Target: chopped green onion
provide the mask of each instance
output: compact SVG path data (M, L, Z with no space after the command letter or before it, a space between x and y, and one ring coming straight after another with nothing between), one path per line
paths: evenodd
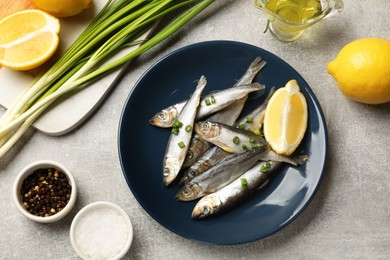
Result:
M211 103L215 104L216 102L215 98L212 94L211 99Z
M255 138L253 137L249 137L249 139L248 139L250 143L253 143L251 144L255 143Z
M186 133L187 132L190 132L192 130L192 126L191 125L187 125L185 128Z
M245 152L246 151L248 150L247 146L244 144L243 143L242 148Z
M260 136L261 134L260 130L258 129L254 129L252 132L257 135Z
M259 130L261 135L264 136L264 131L262 127L260 130Z
M241 184L241 186L243 189L247 188L247 180L244 178L240 178Z
M177 135L179 134L179 129L177 128L172 128L172 132L171 130L172 134Z
M176 118L172 126L174 128L181 128L183 125L183 123L181 122Z
M192 97L193 93L191 93L187 96L190 98Z
M246 117L246 123L253 123L253 117Z
M261 166L260 171L261 172L265 173L265 172L269 171L269 170L271 167L271 163L272 162L268 161L263 165Z
M253 146L252 144L252 149L255 149L261 147L261 145L259 144L254 144Z
M245 128L245 125L244 124L240 124L236 127L242 130L246 129Z
M184 141L183 143L182 141L178 143L178 145L180 148L184 148L185 146Z
M266 166L268 170L271 166L271 164L268 160L265 165L266 165Z
M208 99L206 99L205 102L206 106L210 106L211 104L210 100Z
M268 30L270 26L270 20L267 20L267 23L265 28L263 32L264 33L266 33Z
M240 140L238 136L235 136L233 139L233 143L237 145L240 143Z

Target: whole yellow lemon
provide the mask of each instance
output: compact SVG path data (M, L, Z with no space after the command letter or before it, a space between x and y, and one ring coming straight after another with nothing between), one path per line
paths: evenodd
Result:
M80 13L84 10L91 6L92 2L92 0L30 0L32 4L33 4L39 9L47 12L51 14L56 17L67 17L76 15Z
M390 102L390 41L382 38L363 38L351 42L343 47L338 54L336 58L327 65L328 72L334 77L340 90L348 97L356 101L368 104L380 104Z

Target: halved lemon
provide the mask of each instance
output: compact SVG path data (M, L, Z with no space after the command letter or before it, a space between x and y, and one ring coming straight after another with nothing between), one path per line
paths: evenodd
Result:
M67 17L79 14L80 13L91 6L92 4L92 0L29 0L39 9L45 11L56 17Z
M59 43L59 39L58 34L60 30L60 24L58 19L40 10L26 10L17 12L6 17L0 21L0 65L17 70L27 70L35 68L41 65L49 59L54 54L58 47Z
M308 115L307 103L305 97L300 91L299 85L296 80L290 80L284 87L277 90L270 99L266 109L264 121L264 136L273 150L277 153L287 155L292 154L300 144L304 136L307 127Z

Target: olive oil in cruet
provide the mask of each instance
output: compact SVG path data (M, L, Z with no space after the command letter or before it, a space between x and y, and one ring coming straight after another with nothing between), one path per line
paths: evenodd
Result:
M317 16L321 14L322 10L321 5L321 0L270 0L265 4L265 8L278 15L288 20L295 22L301 22Z

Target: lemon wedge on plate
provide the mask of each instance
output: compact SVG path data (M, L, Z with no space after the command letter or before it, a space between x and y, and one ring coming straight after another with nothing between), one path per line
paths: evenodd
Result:
M58 34L60 30L60 24L58 19L45 12L38 10L25 10L17 12L6 17L0 21L0 65L16 70L27 70L35 68L41 65L49 59L54 54L58 47L59 43L59 39Z
M296 80L290 80L284 87L277 90L270 99L266 109L264 121L264 135L270 146L275 152L280 154L289 155L293 153L302 141L307 127L308 117L308 111L306 99L302 93Z

